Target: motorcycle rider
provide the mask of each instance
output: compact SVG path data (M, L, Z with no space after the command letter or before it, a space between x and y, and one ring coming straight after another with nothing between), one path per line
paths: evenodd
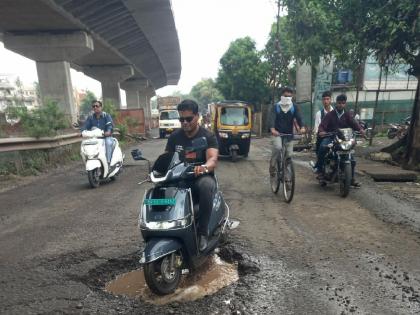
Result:
M280 134L293 134L294 121L296 121L301 133L305 132L303 125L301 116L296 106L292 101L293 91L290 87L284 87L281 96L281 100L274 105L270 116L269 129L272 135L272 156L270 162L270 173L273 177L275 169L275 164L277 160L278 154L280 154L283 144L286 148L286 157L291 157L293 153L293 135L280 137Z
M324 118L320 124L318 129L318 133L321 138L324 138L321 140L320 147L318 153L318 170L320 173L317 178L323 180L323 174L322 174L325 162L325 156L328 150L327 145L333 141L333 139L331 136L327 136L327 133L337 132L339 128L351 128L360 132L364 137L364 131L356 121L351 117L350 113L345 111L345 109L347 98L345 94L341 94L337 96L335 109L328 113ZM351 185L355 187L360 187L360 184L355 180L354 173L355 166L356 162L353 158L351 162L352 170L352 176Z
M106 156L108 164L110 164L112 156L112 150L114 142L112 137L113 123L112 117L107 113L103 111L102 106L103 108L102 102L97 100L93 100L92 103L92 107L93 111L86 120L82 131L87 130L91 130L94 126L104 131L106 151Z
M316 135L316 146L315 151L318 156L319 147L322 140L318 134L318 129L321 122L327 113L328 113L333 109L331 103L331 92L329 91L324 91L322 94L322 100L323 108L317 112L315 116L314 129L314 135ZM318 169L318 160L314 166L314 170L317 171Z
M181 128L170 135L165 150L167 152L186 152L185 158L190 162L200 163L201 165L195 166L194 171L196 178L191 184L191 187L194 199L199 201L199 246L200 251L205 250L208 244L208 225L210 216L213 206L213 199L217 189L217 184L213 175L218 162L218 147L217 140L214 134L199 125L198 120L199 122L198 104L192 100L186 99L180 103L177 107L180 116ZM186 149L192 146L192 141L197 138L205 137L207 141L208 147L205 151L199 152L188 152Z

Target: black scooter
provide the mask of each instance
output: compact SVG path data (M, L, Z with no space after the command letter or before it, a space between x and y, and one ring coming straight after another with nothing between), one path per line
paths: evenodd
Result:
M229 220L229 207L225 202L221 192L217 189L213 202L213 208L208 227L209 235L208 246L203 252L199 252L197 228L199 212L198 205L194 202L191 190L186 181L194 179L194 164L183 161L183 154L176 152L161 154L154 164L147 181L154 183L154 187L146 190L140 210L139 225L145 244L144 250L140 261L143 265L145 280L151 291L159 295L164 295L174 292L178 286L184 269L193 270L202 264L219 244L222 238L233 224ZM194 140L189 151L194 152L205 150L208 144L205 137ZM146 160L139 149L132 151L132 155L135 160Z

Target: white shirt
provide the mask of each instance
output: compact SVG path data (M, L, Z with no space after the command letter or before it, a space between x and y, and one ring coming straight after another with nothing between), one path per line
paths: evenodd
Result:
M323 108L317 112L315 116L314 130L314 134L316 134L318 133L318 129L321 122L321 111L324 111L324 118L325 116L328 112L324 110L326 109L324 108ZM332 109L332 107L329 108L331 109L330 112Z

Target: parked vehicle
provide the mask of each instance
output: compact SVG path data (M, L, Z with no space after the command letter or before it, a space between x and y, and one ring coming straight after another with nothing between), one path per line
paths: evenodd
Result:
M319 181L321 186L325 186L329 183L339 182L339 190L340 196L345 197L349 194L352 176L352 165L351 165L353 158L354 148L356 144L355 134L351 128L344 128L332 133L328 133L327 136L333 137L333 141L328 146L329 149L326 154L325 159L325 164L323 172L323 175Z
M139 225L145 244L143 253L140 261L143 265L145 280L151 291L159 295L164 295L174 292L178 286L182 274L186 269L193 270L205 262L214 249L218 246L230 225L229 216L229 208L219 190L214 194L213 209L208 225L209 237L208 247L202 252L199 251L199 238L197 234L197 229L199 212L198 205L193 199L191 190L186 182L194 178L194 165L183 161L183 153L163 153L155 162L149 176L149 181L155 185L146 191L140 208ZM207 147L207 142L205 138L200 138L193 141L191 152L201 151ZM139 149L132 151L132 155L135 160L146 160Z
M179 120L179 114L177 110L177 106L181 101L180 97L169 96L167 97L158 97L157 102L159 113L159 137L164 139L166 135L171 133L176 130L181 128L181 124Z
M396 137L401 140L408 132L408 130L410 126L411 120L411 116L409 116L405 118L401 124L395 123L391 123L387 131L387 136L390 140Z
M81 142L81 156L85 165L90 185L93 188L97 188L102 180L108 179L115 180L121 171L123 166L124 156L119 146L118 139L112 138L114 143L112 156L110 164L108 166L106 155L105 138L102 130L98 128L94 128L91 130L86 130L82 132L82 137L86 139Z
M247 157L249 153L250 148L252 121L252 106L247 103L239 101L223 101L221 102L209 104L209 111L211 114L211 125L218 141L219 147L219 154L223 156L231 156L232 161L236 161L239 156Z

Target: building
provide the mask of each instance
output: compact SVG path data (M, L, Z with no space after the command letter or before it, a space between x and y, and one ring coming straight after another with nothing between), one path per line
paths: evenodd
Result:
M25 106L28 110L32 110L36 108L40 105L38 98L38 94L35 86L24 86L21 82L18 77L13 75L7 74L0 74L0 112L4 112L8 106Z

